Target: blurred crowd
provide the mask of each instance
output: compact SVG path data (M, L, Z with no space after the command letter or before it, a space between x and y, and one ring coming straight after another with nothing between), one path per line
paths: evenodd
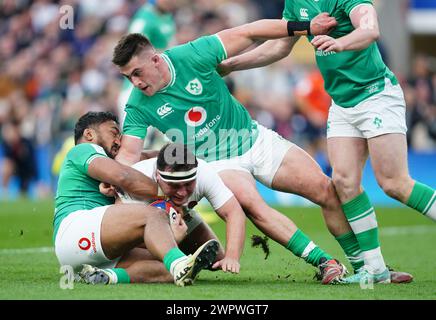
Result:
M54 186L53 159L66 139L72 135L75 121L87 111L109 110L118 113L117 100L123 81L111 62L113 48L122 35L127 32L132 16L148 1L106 0L75 0L61 1L39 0L2 0L0 5L0 159L3 193L4 197L13 176L19 177L19 191L26 193L31 182L37 181L38 196L51 195ZM226 78L231 91L247 108L256 120L306 149L313 155L323 154L325 146L324 133L330 99L323 89L323 80L313 63L297 63L289 57L271 66L235 73ZM177 31L170 45L184 43L205 34L211 34L224 29L262 18L281 18L284 0L172 0L178 6L173 15ZM414 60L411 76L400 76L408 104L409 147L416 150L436 150L436 65L431 57L419 55Z

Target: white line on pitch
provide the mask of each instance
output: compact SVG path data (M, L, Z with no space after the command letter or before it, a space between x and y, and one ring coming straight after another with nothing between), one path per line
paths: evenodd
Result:
M0 249L0 254L19 254L38 253L54 253L54 248L52 247L33 247L35 248L31 248L11 249Z
M412 226L390 227L381 227L380 230L380 235L387 236L406 235L415 234L436 233L436 226L424 225L420 225L416 226Z

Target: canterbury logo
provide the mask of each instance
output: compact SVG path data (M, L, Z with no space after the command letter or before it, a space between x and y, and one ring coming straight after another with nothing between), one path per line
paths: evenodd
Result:
M300 8L300 16L303 17L307 18L308 16L308 9L304 8Z
M163 117L174 111L169 105L169 103L166 103L157 109L157 114L162 117Z

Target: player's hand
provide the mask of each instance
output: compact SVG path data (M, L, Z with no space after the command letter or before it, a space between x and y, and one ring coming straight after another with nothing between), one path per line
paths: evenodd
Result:
M228 63L226 59L225 61L221 62L217 67L217 71L221 77L224 77L231 73L233 71L229 63Z
M327 12L323 12L318 15L311 20L310 25L310 31L312 35L325 35L332 31L337 25L337 21L334 17L330 17L328 13Z
M224 272L239 273L240 269L240 264L238 260L233 258L228 257L224 257L222 260L218 261L213 264L212 268L215 269L221 268Z
M178 244L186 237L188 228L185 222L180 214L177 214L176 218L170 225L175 239Z
M317 36L312 39L311 43L317 50L321 50L325 52L340 52L344 50L344 48L339 39L336 39L326 35L320 35L322 36Z
M115 187L107 183L102 182L102 183L99 184L99 192L108 197L116 197L117 195L117 193Z

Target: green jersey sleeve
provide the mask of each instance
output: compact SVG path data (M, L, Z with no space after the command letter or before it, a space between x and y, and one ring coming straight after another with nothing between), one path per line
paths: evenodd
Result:
M88 167L91 162L96 158L101 157L108 157L106 153L102 147L98 145L90 143L82 143L78 145L71 149L68 155L68 160L83 174L87 175L88 171Z
M357 5L364 4L368 4L372 5L372 0L338 0L338 6L341 6L344 12L349 16L351 12Z
M207 70L209 69L214 70L216 69L217 65L227 58L227 54L224 46L221 40L218 35L212 35L208 36L204 36L186 44L178 46L170 50L170 54L184 59L186 60L188 56L190 60L194 63L191 65L196 65Z
M128 103L125 109L126 116L124 120L123 127L123 134L137 137L141 139L145 138L147 134L147 130L149 126L146 118L144 113L139 110L139 107L133 106Z
M298 19L294 14L293 5L292 1L286 1L282 16L284 20L289 21L298 21Z

